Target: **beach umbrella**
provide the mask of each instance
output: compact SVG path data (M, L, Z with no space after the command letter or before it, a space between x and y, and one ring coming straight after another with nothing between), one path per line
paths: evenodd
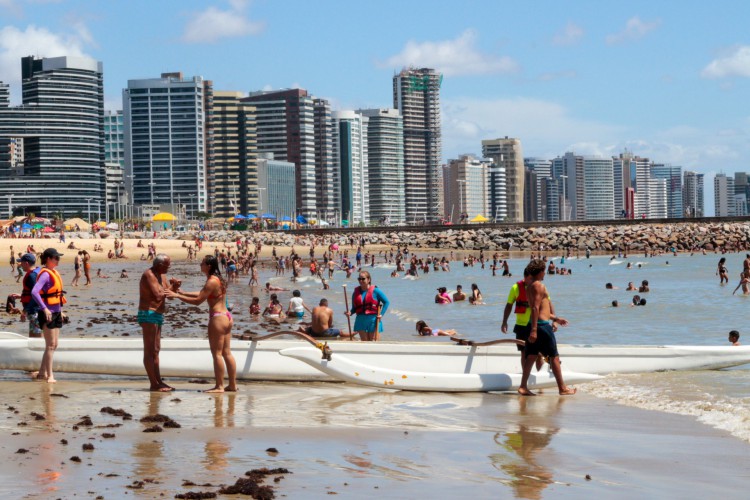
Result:
M243 220L247 218L245 216L241 214L238 214L234 216L235 221L236 220Z
M42 224L34 224L33 227L35 229L43 229L44 227L44 225Z
M330 225L327 221L321 220L319 222L318 220L318 225L321 226L328 226Z
M29 230L33 227L30 224L26 223L24 223L21 227L22 230Z
M480 214L469 221L472 222L486 222L490 220Z
M152 221L157 222L171 222L176 220L176 216L170 213L165 212L161 212L157 214L152 218Z
M258 218L257 215L250 213L248 213L246 217L248 219L256 219Z
M43 232L47 233L52 232L56 231L55 230L54 228L48 226L43 229Z
M291 217L287 216L283 216L281 220L285 222L288 222L292 220Z
M273 214L269 213L263 213L261 217L265 219L276 219L276 218Z
M307 224L308 222L302 215L299 215L296 217L296 221L301 224Z

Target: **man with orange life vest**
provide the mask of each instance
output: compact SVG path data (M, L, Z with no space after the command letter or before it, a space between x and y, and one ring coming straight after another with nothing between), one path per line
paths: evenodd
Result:
M39 323L42 328L45 342L45 349L39 372L31 373L35 378L52 383L56 382L53 375L52 365L53 355L58 343L59 331L65 319L61 309L65 301L62 278L56 269L62 256L55 248L48 248L42 253L41 260L43 266L38 274L36 283L31 292L33 299L40 308L38 315Z
M526 293L526 287L532 282L532 278L524 270L524 279L512 285L509 293L507 302L505 306L501 328L502 333L506 334L508 330L508 320L515 302L515 309L516 319L513 331L516 335L516 339L520 340L527 341L531 328L530 321L531 311ZM525 346L517 345L517 349L521 352L521 365L523 369ZM544 360L541 356L537 358L537 370L541 369Z
M39 307L32 297L32 291L36 283L40 268L36 266L36 255L29 253L25 254L17 261L25 273L23 280L23 289L20 298L23 308L21 316L22 321L28 319L29 325L29 337L38 338L42 336L42 330L39 323L38 316Z
M378 341L383 330L382 322L378 321L387 310L389 305L389 301L383 292L371 284L371 277L369 272L365 271L360 271L358 279L359 283L359 287L355 288L352 294L352 307L350 311L346 311L345 315L357 314L354 327L354 333L359 334L362 341ZM376 332L376 323L379 325ZM377 310L381 307L380 311Z

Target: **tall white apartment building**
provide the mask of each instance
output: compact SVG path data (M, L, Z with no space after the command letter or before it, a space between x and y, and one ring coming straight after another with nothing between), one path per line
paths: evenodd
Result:
M722 173L718 173L714 178L715 216L720 217L735 216L736 212L735 197L734 178Z
M652 176L657 179L662 179L665 181L666 199L667 204L666 217L673 218L683 218L683 212L682 174L682 167L659 163L654 163L652 167Z
M472 155L462 155L457 159L450 160L443 170L444 188L444 197L447 212L452 223L466 223L478 215L492 218L488 201L489 180L489 169L491 165L489 161L482 161Z
M348 220L349 225L368 224L370 220L370 188L368 158L368 118L354 111L332 111L333 135L333 163L339 173L341 189L340 197L341 219Z
M524 186L525 180L522 148L520 139L505 137L501 138L482 141L482 153L485 158L490 158L496 166L500 166L504 169L505 177L507 202L506 209L508 222L524 222Z
M357 110L360 114L368 119L368 154L370 214L370 219L379 223L392 224L401 224L406 222L405 186L403 136L403 120L398 110L394 109L382 108Z
M191 214L208 209L208 196L206 179L207 167L207 158L212 159L205 149L211 145L208 108L212 100L212 83L199 76L185 78L179 73L163 73L160 78L129 80L127 88L123 90L125 145L126 185L135 205L169 205L175 212L180 204L189 206Z
M612 158L606 158L595 156L583 156L583 163L583 211L585 220L602 220L614 218L614 174Z
M525 182L524 207L524 220L529 221L540 221L547 220L546 200L543 195L545 191L545 179L552 177L552 161L540 158L529 157L531 158L524 158L524 165L526 173L526 181L532 182Z
M443 75L431 68L406 68L393 77L393 107L399 111L403 119L404 174L405 190L406 216L408 222L427 220L437 220L443 212L442 201L441 161L442 149L440 90Z

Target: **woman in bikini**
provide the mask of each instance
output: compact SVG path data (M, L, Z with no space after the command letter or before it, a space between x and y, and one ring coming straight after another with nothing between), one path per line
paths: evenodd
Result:
M206 256L201 262L201 271L207 276L207 280L203 288L198 292L167 291L167 297L176 298L188 304L199 305L208 300L209 310L208 335L213 361L215 376L215 387L204 392L212 393L233 392L237 391L236 376L236 363L230 348L231 332L233 321L231 314L227 309L226 294L226 283L221 276L218 259L213 256ZM227 386L223 386L225 367L229 382Z

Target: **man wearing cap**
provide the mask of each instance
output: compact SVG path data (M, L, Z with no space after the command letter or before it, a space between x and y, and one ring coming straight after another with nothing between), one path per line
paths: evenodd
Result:
M42 330L39 323L38 316L39 307L32 297L32 291L37 281L38 274L41 268L36 266L36 256L31 253L27 253L17 260L25 274L22 281L23 289L20 297L23 308L21 319L23 322L28 317L29 325L29 337L38 338L42 337Z
M48 248L42 253L41 260L43 266L38 274L36 283L31 292L33 299L40 309L37 316L42 329L45 342L45 349L39 371L34 376L40 380L45 380L49 383L56 382L53 375L53 355L58 343L59 331L62 326L64 317L62 311L62 307L65 301L62 278L56 269L62 256L55 248Z

